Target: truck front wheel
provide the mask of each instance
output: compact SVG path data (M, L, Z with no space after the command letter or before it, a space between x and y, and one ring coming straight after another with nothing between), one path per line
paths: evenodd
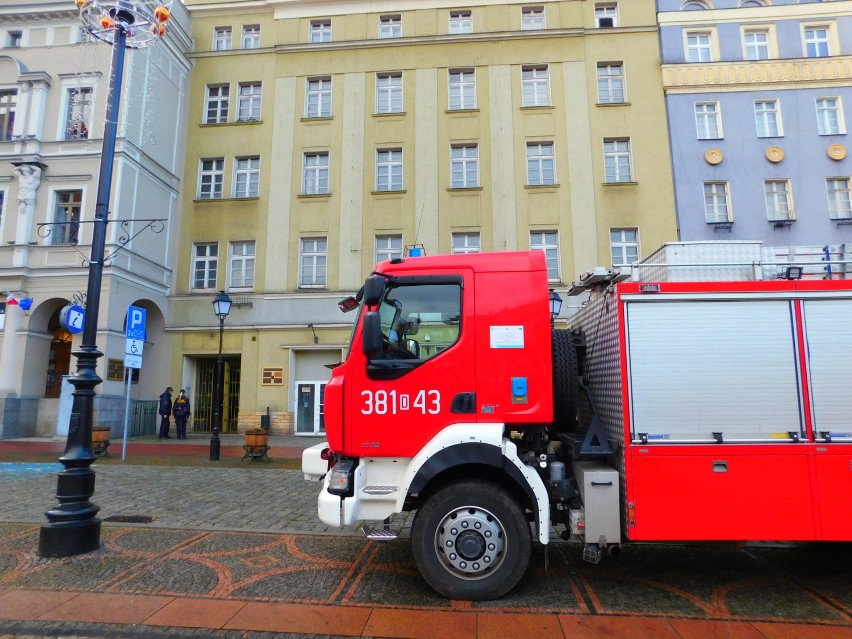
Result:
M412 527L412 542L414 559L424 579L439 594L452 599L475 600L490 600L504 595L516 585L527 569L531 548L530 527L524 515L523 509L508 492L491 483L471 480L447 485L432 495L418 511Z

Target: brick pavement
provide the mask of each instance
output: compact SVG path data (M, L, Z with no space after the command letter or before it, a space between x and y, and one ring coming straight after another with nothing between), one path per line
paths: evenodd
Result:
M0 637L200 637L219 639L313 636L418 637L623 637L723 637L852 639L852 589L848 574L852 553L850 545L798 549L749 549L635 545L621 558L590 567L579 559L579 546L559 542L550 549L550 569L544 571L543 549L537 545L530 570L518 588L502 601L476 604L445 600L432 593L416 573L407 539L384 544L368 541L351 530L328 529L314 517L317 485L302 481L301 472L263 468L152 467L128 465L97 465L96 501L103 517L119 514L150 515L155 521L143 526L104 524L101 549L91 554L59 560L41 559L34 554L44 510L54 506L55 475L21 476L0 474L0 490L6 506L0 516L0 576Z

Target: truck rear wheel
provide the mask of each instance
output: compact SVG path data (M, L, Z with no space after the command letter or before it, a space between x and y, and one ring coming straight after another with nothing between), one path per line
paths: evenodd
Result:
M573 338L569 331L553 329L552 334L553 389L554 420L552 426L557 432L564 433L574 432L577 428L578 378L578 369L577 354Z
M524 574L529 562L531 547L530 528L523 509L509 493L494 484L471 480L445 486L430 497L418 511L412 527L412 542L414 559L424 579L439 594L452 599L475 600L488 600L500 597L513 588Z

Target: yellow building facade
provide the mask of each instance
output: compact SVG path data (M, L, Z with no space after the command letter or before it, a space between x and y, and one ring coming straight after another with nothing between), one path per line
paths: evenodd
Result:
M254 0L217 2L189 0L194 44L182 223L171 329L176 334L173 372L195 399L196 430L207 429L220 327L210 304L217 290L226 290L236 303L225 322L223 349L226 366L225 429L254 428L269 406L273 431L322 432L322 389L329 365L344 357L352 320L337 309L337 301L357 290L376 262L420 246L427 253L544 249L553 285L558 290L595 265L625 265L677 237L654 0L594 3L584 0L540 1L533 4L482 0L462 5L436 0L389 2Z

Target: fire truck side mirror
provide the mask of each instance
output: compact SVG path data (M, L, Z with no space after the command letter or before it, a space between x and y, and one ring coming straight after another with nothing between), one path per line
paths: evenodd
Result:
M363 316L362 327L362 351L368 360L381 355L383 343L383 337L381 329L381 319L378 311L369 311Z
M373 275L368 277L365 283L363 301L366 306L375 306L381 299L385 289L385 278L379 275Z

